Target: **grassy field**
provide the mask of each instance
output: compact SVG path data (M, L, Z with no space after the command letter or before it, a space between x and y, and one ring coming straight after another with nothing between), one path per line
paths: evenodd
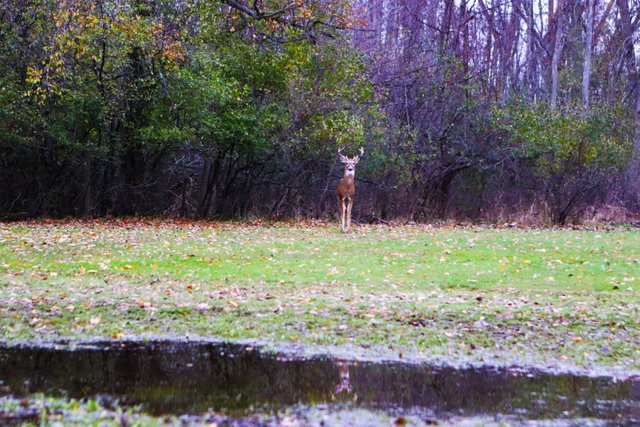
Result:
M349 235L340 234L335 224L285 224L185 223L166 221L54 222L0 223L0 338L6 341L67 338L82 339L97 337L120 339L147 335L212 337L230 339L248 339L364 349L411 358L442 356L454 362L477 361L531 364L561 363L577 366L640 369L640 233L633 230L498 229L477 227L377 226L358 227Z

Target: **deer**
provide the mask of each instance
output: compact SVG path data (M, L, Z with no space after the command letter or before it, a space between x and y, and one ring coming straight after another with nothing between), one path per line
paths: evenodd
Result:
M352 158L342 155L342 146L338 150L338 154L341 162L345 165L344 174L337 186L336 190L341 218L340 221L340 228L342 233L348 233L350 230L351 218L351 214L355 192L355 167L364 153L362 146L359 150L360 154Z
M348 362L344 361L337 361L336 364L338 368L339 374L339 383L334 386L334 391L332 395L332 400L335 400L335 396L343 392L352 393L354 389L350 381L350 368Z

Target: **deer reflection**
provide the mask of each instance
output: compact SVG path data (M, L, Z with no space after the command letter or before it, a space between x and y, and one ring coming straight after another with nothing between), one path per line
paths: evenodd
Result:
M353 387L350 381L350 366L348 362L344 361L337 361L336 364L338 368L338 375L339 373L338 382L334 387L334 391L332 395L332 400L336 400L337 396L339 395L343 397L352 397L354 401L357 400L357 395L354 391Z

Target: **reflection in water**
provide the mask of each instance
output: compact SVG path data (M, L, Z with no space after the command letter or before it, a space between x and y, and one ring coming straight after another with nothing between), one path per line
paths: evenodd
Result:
M303 360L263 353L242 345L172 342L126 343L95 344L75 348L61 347L0 346L0 379L16 396L39 392L77 397L109 395L130 403L142 403L147 411L156 414L203 413L211 409L241 415L263 411L276 411L299 404L336 403L369 409L418 408L442 418L453 416L506 416L525 419L592 417L629 425L640 421L640 378L617 382L609 378L592 378L569 375L555 375L490 368L457 368L384 363L357 363L320 358Z
M335 363L338 369L338 383L335 385L332 400L336 400L336 395L342 394L346 396L352 397L353 402L357 400L357 395L353 391L353 387L350 381L350 365L348 362L341 360L336 360Z

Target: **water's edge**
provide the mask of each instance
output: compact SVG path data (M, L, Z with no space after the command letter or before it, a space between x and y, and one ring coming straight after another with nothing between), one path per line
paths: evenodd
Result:
M609 377L619 381L640 379L640 369L611 365L579 365L557 359L543 360L536 358L511 357L510 355L486 353L482 357L470 356L466 358L435 355L403 349L398 351L383 347L363 347L349 344L337 345L315 345L286 342L275 342L256 339L227 339L216 337L192 335L188 336L176 335L157 335L147 334L138 336L126 336L118 340L107 337L81 338L60 336L53 340L12 340L0 339L0 346L33 346L54 348L62 346L75 347L89 346L109 342L146 343L153 342L207 344L217 345L226 344L249 346L265 354L277 354L298 359L324 358L329 359L337 359L354 362L389 363L397 363L421 366L428 365L458 369L473 368L487 368L555 375L571 375L595 378Z
M15 395L26 395L36 392L73 397L109 395L131 404L141 404L152 414L199 414L212 410L242 416L258 412L276 412L298 405L336 405L375 410L409 409L442 419L457 416L506 416L518 420L591 418L632 424L640 421L640 377L623 378L542 372L535 369L487 366L458 367L386 361L363 361L352 358L308 356L292 347L275 353L247 342L239 343L181 340L144 340L132 341L102 341L0 344L0 381Z

